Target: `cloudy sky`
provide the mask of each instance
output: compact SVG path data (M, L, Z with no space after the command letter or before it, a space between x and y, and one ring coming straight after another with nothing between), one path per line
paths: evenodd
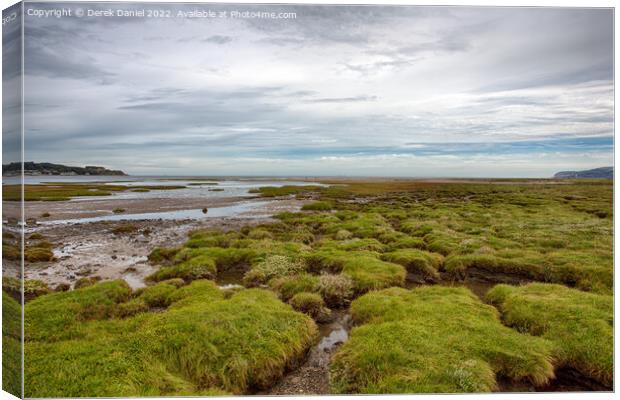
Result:
M102 165L135 174L204 175L318 175L508 177L547 177L560 170L599 167L613 164L613 105L612 11L600 9L272 6L158 5L157 9L168 9L175 18L41 18L26 16L25 37L26 159L78 165ZM177 12L197 9L219 10L296 12L296 19L176 18ZM149 8L114 4L89 5L83 8ZM46 8L32 3L25 8Z

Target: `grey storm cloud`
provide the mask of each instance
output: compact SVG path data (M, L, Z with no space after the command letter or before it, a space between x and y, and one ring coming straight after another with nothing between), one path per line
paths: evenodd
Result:
M558 170L612 163L609 145L613 130L613 12L608 9L340 6L286 5L162 4L174 14L208 8L215 11L260 11L296 13L295 19L245 19L43 18L25 17L26 146L29 160L110 165L132 173L243 174L280 174L479 175L493 171L508 176L546 176ZM558 144L551 153L548 146L524 146L535 141ZM109 4L88 3L90 8L110 8ZM128 10L131 3L113 5ZM460 143L464 146L444 146L440 143ZM498 146L480 146L475 143L490 143ZM5 41L13 35L5 31Z

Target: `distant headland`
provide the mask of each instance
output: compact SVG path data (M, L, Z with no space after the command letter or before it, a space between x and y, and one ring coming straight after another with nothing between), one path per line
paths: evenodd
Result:
M578 171L562 171L555 174L554 177L556 179L613 179L614 169L612 165L608 167L603 167L594 169Z
M25 175L33 176L40 175L54 175L75 176L79 175L88 176L92 175L111 176L127 176L125 172L118 170L110 170L106 168L98 166L91 166L79 167L62 165L60 164L46 163L24 162L23 165ZM15 162L7 164L3 164L2 169L3 176L13 176L20 175L22 166L21 163Z

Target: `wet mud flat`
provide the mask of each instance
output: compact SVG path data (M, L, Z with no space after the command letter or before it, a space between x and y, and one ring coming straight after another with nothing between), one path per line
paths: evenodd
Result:
M62 220L73 220L114 215L114 209L122 209L125 215L148 213L165 212L228 206L249 198L238 197L204 198L159 198L125 199L108 196L110 197L93 199L89 198L81 198L65 201L34 201L25 203L25 213L26 219L34 219L40 223L47 223ZM4 217L19 218L19 209L11 208L3 211Z
M168 212L150 213L152 219L141 219L139 214L126 214L115 216L115 220L108 220L98 217L84 217L81 222L73 215L66 220L58 220L37 223L35 227L28 227L26 237L35 232L44 235L46 239L54 245L55 261L28 263L25 269L25 278L42 280L53 288L61 284L73 285L78 279L85 277L98 277L105 280L122 278L134 289L144 287L144 278L158 269L149 263L147 257L155 247L174 247L186 241L189 232L200 229L237 230L244 226L273 222L272 215L286 211L298 211L304 202L292 199L269 201L270 202L248 200L230 205L220 207L232 212L227 216L217 216L217 208L213 208L205 214L201 209L174 211L170 218ZM197 214L192 218L175 218L185 213Z

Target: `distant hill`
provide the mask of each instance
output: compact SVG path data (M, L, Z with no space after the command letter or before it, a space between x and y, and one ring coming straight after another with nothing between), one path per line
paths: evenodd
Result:
M72 166L67 166L59 164L46 163L24 162L24 174L27 175L103 175L109 176L111 175L120 176L128 175L121 170L110 170L103 167L95 166L76 167ZM14 162L15 163L5 164L2 167L2 172L3 176L13 176L21 174L21 164Z
M613 167L603 167L594 169L579 171L564 171L556 173L554 176L555 179L588 179L586 178L595 179L613 179L614 169Z

